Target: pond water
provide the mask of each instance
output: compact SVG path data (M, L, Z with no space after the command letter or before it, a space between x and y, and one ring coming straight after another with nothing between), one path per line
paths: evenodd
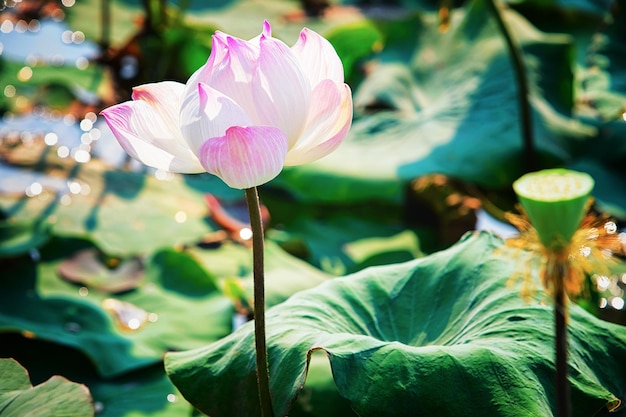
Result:
M92 112L88 112L82 120L71 115L35 106L32 111L22 114L5 113L0 120L0 140L25 141L43 139L47 145L55 147L59 157L73 158L78 162L87 162L92 156L100 158L113 167L118 167L127 161L127 155L120 147L103 119ZM72 30L63 22L51 18L43 20L32 20L29 24L21 19L15 23L10 20L4 20L0 25L0 56L8 61L24 64L26 69L34 65L46 65L57 67L61 71L66 67L85 67L90 62L98 57L100 53L98 45L84 38L82 32ZM29 189L31 184L40 184L46 188L59 191L66 187L65 181L32 171L7 165L0 162L0 192L12 193ZM96 94L72 85L72 93L84 104L96 104L99 99ZM5 84L2 89L7 97L16 90Z

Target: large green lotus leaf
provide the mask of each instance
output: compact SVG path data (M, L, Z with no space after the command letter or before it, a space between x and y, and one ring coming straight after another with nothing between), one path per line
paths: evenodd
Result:
M94 416L94 409L89 391L84 385L74 383L60 376L54 376L42 384L32 387L27 372L15 359L6 359L0 358L0 417L17 417L31 415L68 416Z
M217 177L207 175L197 176L176 176L169 180L160 180L148 174L103 169L97 160L54 173L66 177L69 184L78 184L80 191L72 194L71 189L58 191L56 195L45 191L41 196L29 198L24 195L0 195L0 208L17 221L36 218L52 223L52 233L61 236L83 237L93 240L99 248L109 255L119 255L146 254L163 247L196 243L215 228L206 218L208 211L204 198L204 193L210 192L220 196L230 197L235 193L226 187ZM53 157L47 160L47 169L54 169L58 161Z
M233 303L218 289L217 278L189 254L170 250L159 251L146 261L145 277L134 290L113 295L88 287L80 287L59 277L58 267L65 257L77 251L92 247L88 243L66 239L54 239L41 249L41 261L35 262L26 257L9 259L2 264L3 291L0 295L0 333L18 333L78 349L92 361L100 375L108 378L161 361L163 353L171 349L180 350L202 346L209 340L217 340L232 332Z
M355 108L360 114L343 144L335 152L315 163L285 170L274 184L286 188L299 198L332 201L400 200L407 181L424 174L440 173L491 188L506 188L524 171L523 150L519 125L517 88L509 54L502 37L484 2L477 0L455 14L448 31L442 34L435 15L423 14L416 34L412 61L381 62L363 82L354 95ZM550 165L565 161L570 157L570 141L591 136L595 130L569 117L572 103L571 41L567 36L541 33L514 12L508 10L505 14L506 21L524 48L529 77L533 86L531 100L534 113L536 146L540 164Z
M308 361L313 350L323 350L327 353L339 394L350 401L359 416L537 416L553 415L555 404L553 342L553 311L542 294L530 302L524 302L517 292L506 285L519 263L515 253L507 255L499 238L483 232L469 235L447 250L411 262L370 268L352 275L331 280L314 289L302 292L268 311L267 326L271 387L276 415L286 415L305 381ZM167 354L165 360L166 371L174 383L192 404L212 416L260 416L257 402L252 323L248 323L224 339L200 349ZM599 320L577 306L571 306L569 323L571 396L574 417L591 416L626 397L626 328Z

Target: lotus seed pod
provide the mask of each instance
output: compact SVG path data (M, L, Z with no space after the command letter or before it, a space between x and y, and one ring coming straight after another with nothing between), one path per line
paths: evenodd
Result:
M521 204L537 232L542 243L546 248L552 251L560 251L569 244L574 233L578 229L585 214L585 207L594 185L594 180L588 174L565 169L548 169L524 175L512 184Z

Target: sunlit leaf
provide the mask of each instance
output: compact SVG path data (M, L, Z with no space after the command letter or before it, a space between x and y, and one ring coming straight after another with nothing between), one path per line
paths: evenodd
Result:
M355 92L354 101L359 114L348 137L337 151L316 163L284 171L276 183L300 198L330 201L361 201L376 200L401 201L403 189L410 180L425 174L440 173L491 188L507 188L524 170L523 149L519 125L517 88L508 50L498 29L483 1L477 0L469 3L465 10L457 11L448 32L440 33L436 16L424 13L420 15L410 63L398 58L395 62L387 61L377 66ZM571 87L573 78L568 65L572 47L568 37L540 32L516 13L509 11L504 14L516 38L522 43L533 88L531 100L534 110L535 134L538 162L542 165L559 164L571 157L571 143L594 134L594 129L571 118Z
M0 417L16 417L29 415L80 416L94 416L94 410L89 390L83 385L71 382L61 376L54 376L45 382L34 387L31 385L27 371L14 359L0 358L0 411Z
M506 286L518 263L503 251L503 242L487 232L467 236L448 250L410 262L367 269L356 274L328 281L314 289L302 292L268 311L267 326L271 386L276 415L286 415L305 381L308 361L313 351L322 349L328 356L339 395L349 400L359 416L527 416L551 415L555 412L553 310L542 294L530 302L524 301L516 290ZM259 416L254 359L253 324L247 324L219 342L191 351L166 354L166 369L171 379L192 404L212 416ZM577 306L570 308L570 377L573 417L592 417L601 409L613 409L626 395L626 328L598 320Z

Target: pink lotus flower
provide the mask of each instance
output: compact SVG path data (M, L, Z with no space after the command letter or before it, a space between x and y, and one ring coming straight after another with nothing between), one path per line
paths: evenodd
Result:
M318 34L306 28L301 31L298 41L290 48L281 41L272 37L269 23L265 21L263 32L249 42L217 31L213 37L212 51L206 64L193 74L186 84L167 81L139 86L133 89L133 100L107 108L102 113L121 146L134 158L149 166L180 173L208 172L218 176L231 187L243 189L260 185L276 177L285 165L298 165L314 161L333 151L347 134L352 121L352 101L350 89L345 83L341 61L330 43Z

